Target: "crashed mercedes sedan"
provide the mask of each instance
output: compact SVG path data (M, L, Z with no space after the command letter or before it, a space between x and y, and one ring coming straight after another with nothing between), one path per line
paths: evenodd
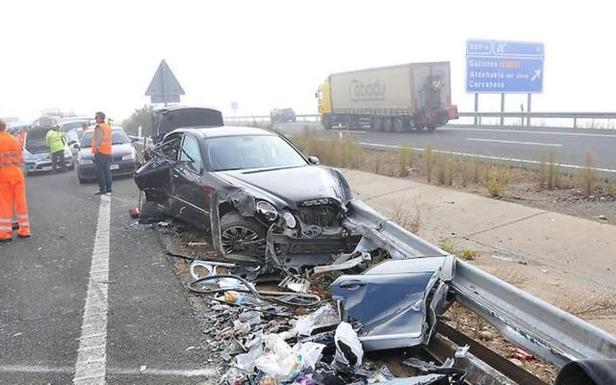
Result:
M352 252L361 237L351 232L343 223L352 195L349 185L339 170L319 165L317 157L306 157L282 135L263 129L244 127L221 126L204 128L180 128L166 135L164 139L151 153L151 160L135 173L135 183L145 192L146 200L156 202L159 209L166 213L201 229L211 232L214 247L221 253L229 257L251 257L260 262L271 261L275 265L298 270L302 267L331 263L334 256Z

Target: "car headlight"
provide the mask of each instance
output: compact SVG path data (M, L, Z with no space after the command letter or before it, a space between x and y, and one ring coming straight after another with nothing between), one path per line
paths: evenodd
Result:
M79 159L78 161L80 165L89 165L94 163L92 159Z
M256 206L257 210L259 213L263 214L268 221L273 221L278 217L278 213L275 207L271 204L265 201L259 201Z
M293 214L287 211L283 214L283 218L285 219L286 224L288 228L295 228L297 224L297 222Z
M122 159L123 161L130 160L136 160L136 155L135 153L132 153L124 155L123 154Z

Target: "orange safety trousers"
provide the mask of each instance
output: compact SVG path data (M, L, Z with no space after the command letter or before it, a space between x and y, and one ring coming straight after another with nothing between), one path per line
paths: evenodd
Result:
M19 224L18 235L24 237L30 236L30 225L26 200L25 182L23 177L10 180L6 180L0 181L0 240L12 239L12 225L13 215L14 213Z
M22 152L22 148L17 140L4 131L0 131L0 240L10 240L12 237L12 225L13 215L15 214L20 227L18 231L18 235L23 237L30 236L30 226L26 201L25 188L25 182L21 167L23 161Z

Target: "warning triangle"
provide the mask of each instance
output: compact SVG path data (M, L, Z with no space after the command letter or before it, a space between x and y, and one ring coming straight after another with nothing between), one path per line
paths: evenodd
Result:
M180 95L184 95L185 93L179 82L163 58L146 91L145 95L148 96L162 97L164 99L172 97L176 97Z

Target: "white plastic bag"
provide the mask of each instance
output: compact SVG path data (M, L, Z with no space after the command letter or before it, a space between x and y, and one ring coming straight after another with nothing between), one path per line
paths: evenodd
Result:
M312 342L305 342L303 343L299 343L295 345L294 349L298 354L301 358L302 365L302 369L310 369L314 370L317 364L321 359L322 352L326 345Z
M255 363L256 359L258 358L263 354L263 350L260 344L255 345L249 352L235 356L236 362L235 366L240 369L247 372L252 372L256 364Z
M334 340L336 348L335 359L342 364L357 367L361 367L363 356L363 349L357 334L349 323L341 322L338 326L335 333Z
M307 336L311 335L312 330L319 327L333 325L337 324L339 321L339 317L337 313L334 309L331 304L328 304L323 306L314 312L298 319L293 329L300 335Z
M257 368L267 374L278 380L283 380L293 378L298 375L302 367L301 356L296 353L281 337L276 334L264 335L265 351L255 362Z

